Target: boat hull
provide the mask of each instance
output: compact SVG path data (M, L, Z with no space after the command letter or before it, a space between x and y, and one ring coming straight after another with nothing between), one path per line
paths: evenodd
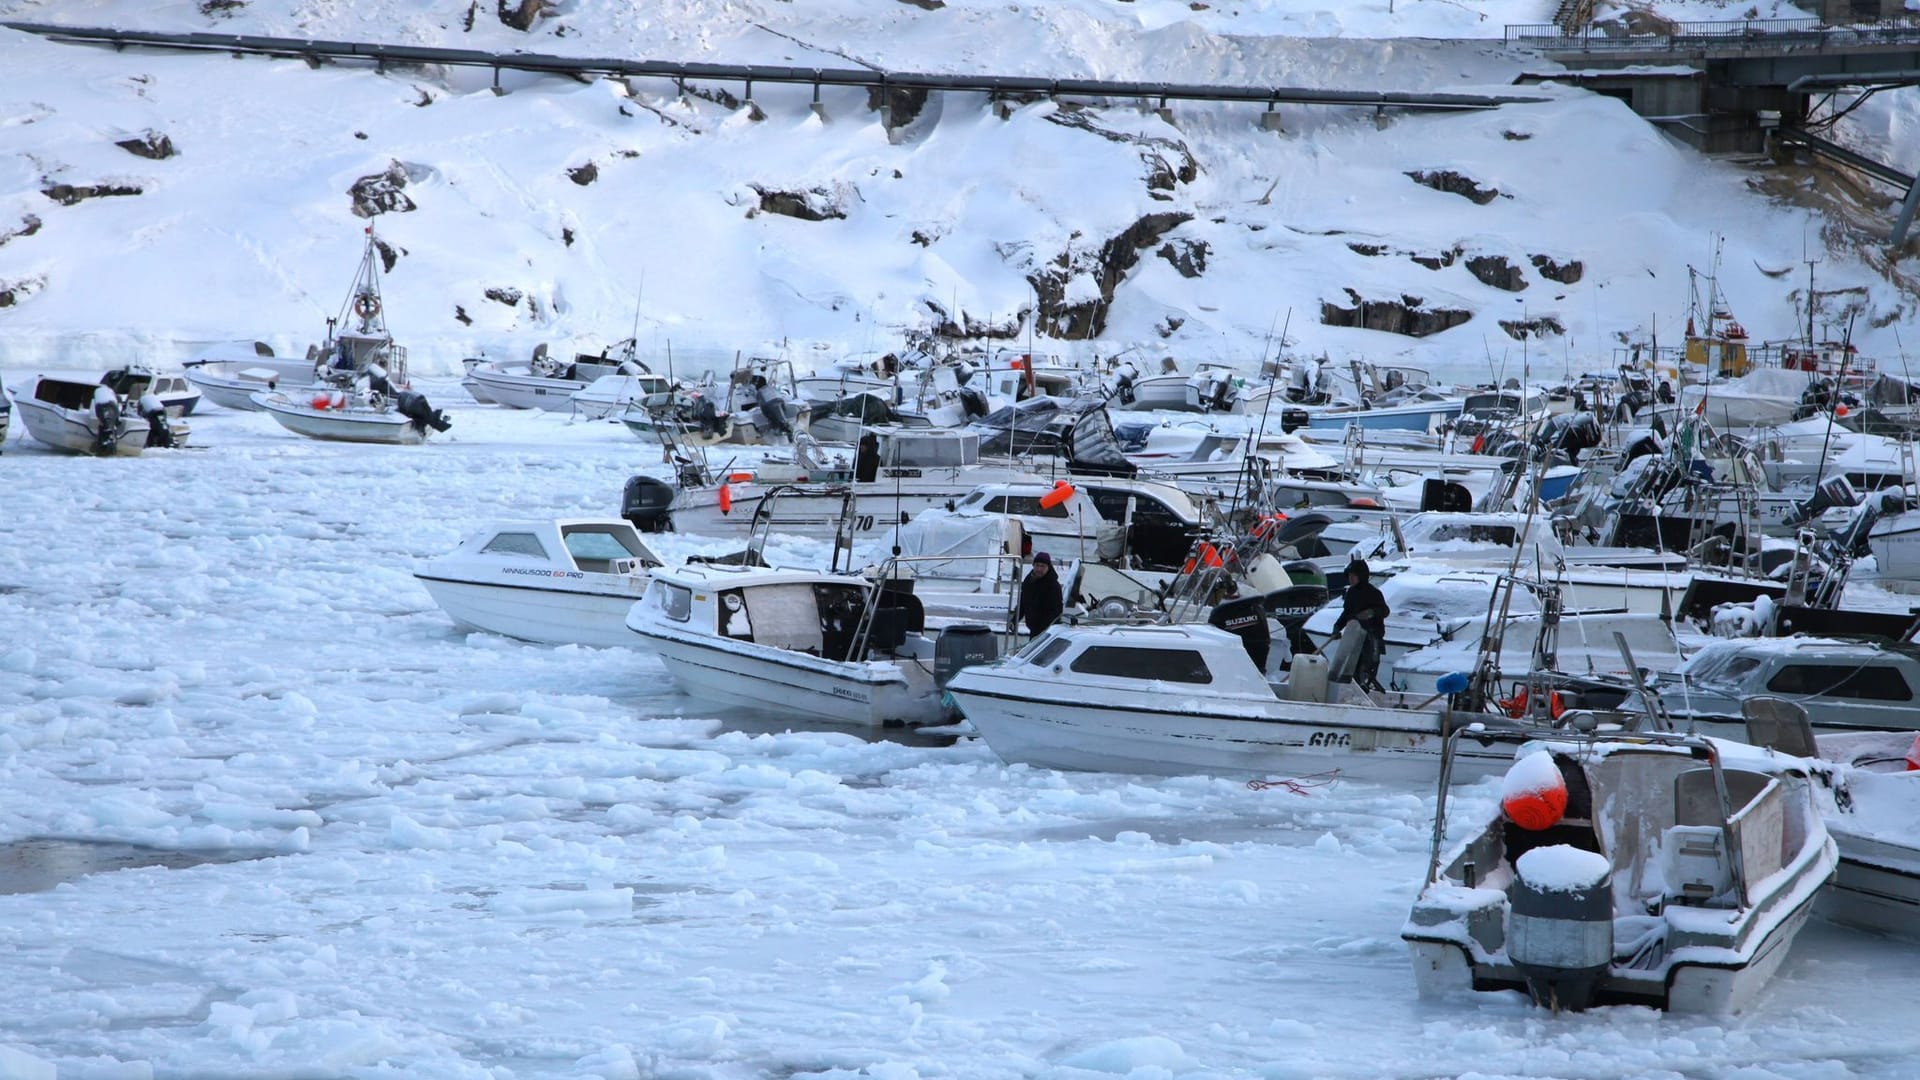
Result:
M424 441L425 433L409 419L392 410L352 406L346 408L319 410L288 397L282 393L258 393L251 399L284 427L297 434L321 440L392 445L415 445Z
M1406 721L1433 714L1305 702L1237 702L1232 713L1189 701L1161 707L1141 705L1114 706L984 691L970 673L962 672L949 687L950 694L990 748L1008 763L1072 770L1162 775L1301 775L1334 771L1360 780L1433 782L1437 776L1443 741L1437 725L1417 729ZM1455 781L1489 775L1511 764L1510 753L1480 756L1469 751L1456 758Z
M496 403L509 408L571 413L574 408L573 395L589 386L587 381L526 374L514 374L477 366L467 372L461 383L477 402Z
M1419 405L1337 411L1315 411L1310 413L1308 423L1309 430L1340 431L1352 426L1365 430L1407 430L1421 432L1433 431L1460 413L1462 403L1455 401Z
M98 423L92 412L66 409L26 396L16 398L15 405L27 435L50 448L77 454L96 455ZM118 436L112 454L103 456L138 456L144 449L148 434L147 420L123 412Z
M930 682L907 676L912 665L840 662L748 642L673 633L641 621L629 622L630 632L655 651L678 686L691 697L848 725L878 727L936 723L942 718L939 700Z
M313 364L309 362L262 359L253 361L201 361L190 363L185 368L186 379L200 390L205 399L222 407L239 411L261 411L261 407L253 401L253 395L280 387L293 388L311 383L314 376Z
M926 468L920 477L895 480L883 479L856 485L855 537L874 538L925 510L957 502L980 484L1002 482L1044 482L1040 476L1005 470L978 471L962 476L958 470ZM718 488L683 489L677 493L670 511L675 531L712 536L746 535L759 505L771 487L755 484L729 484L729 509L721 509ZM841 518L842 500L838 495L786 492L779 494L775 527L779 533L814 538L833 538Z
M635 574L621 588L575 589L470 581L424 571L414 574L445 613L461 625L522 640L548 644L575 644L602 647L633 647L642 643L624 624L629 610L645 591L648 578ZM525 575L530 582L539 582L538 573L562 574L566 571L528 571Z

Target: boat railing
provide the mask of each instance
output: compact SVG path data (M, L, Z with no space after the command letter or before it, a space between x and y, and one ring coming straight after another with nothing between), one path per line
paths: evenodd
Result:
M992 570L998 579L1001 571L1010 570L1008 580L1018 581L1022 558L1018 553L1000 553L916 556L892 555L882 562L875 573L854 635L851 656L866 657L872 644L879 611L888 606L885 601L890 590L889 582L911 582L914 578L902 576L901 570L932 563L976 562ZM1008 608L1003 626L993 628L1005 651L1015 634L1019 591L1016 587L1006 593Z

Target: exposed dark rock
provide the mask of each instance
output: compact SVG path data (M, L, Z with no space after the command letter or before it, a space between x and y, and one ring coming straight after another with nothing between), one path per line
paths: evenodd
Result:
M462 21L462 28L464 32L471 32L475 24L478 7L478 0L473 0L464 14Z
M1524 290L1529 284L1520 268L1513 265L1502 255L1476 255L1468 258L1465 263L1468 272L1484 284L1507 291L1516 292Z
M751 185L760 197L759 210L810 221L820 221L845 218L847 214L840 204L836 194L822 187L811 188L804 192L791 192L767 189L757 185Z
M684 93L719 105L730 111L739 109L745 102L723 87L706 87L694 84L682 83L681 88Z
M1186 320L1181 317L1171 315L1164 318L1156 328L1162 338L1169 338L1183 326Z
M925 88L901 87L870 87L868 93L868 109L875 111L886 110L887 125L891 128L900 128L909 124L920 115L929 99L929 91Z
M1456 247L1433 255L1414 253L1409 256L1412 261L1430 270L1438 270L1452 265L1462 253L1461 249Z
M563 244L568 247L572 246L575 240L575 234L573 229L569 227L563 227L562 232Z
M373 243L380 256L384 273L391 273L397 263L400 253L384 240L375 236Z
M1579 260L1572 260L1563 264L1545 255L1536 254L1531 256L1531 262L1543 278L1565 284L1573 284L1581 280L1584 270L1583 263Z
M511 28L525 32L530 31L537 20L551 9L551 0L498 0L497 13L500 21Z
M1361 255L1370 257L1386 254L1391 250L1388 245L1363 243L1359 242L1349 242L1347 246L1354 252Z
M1509 141L1526 141L1533 137L1531 133L1521 132L1510 130L1503 130L1502 134L1503 138Z
M911 233L911 238L912 242L924 247L930 247L936 238L936 236L926 231L917 229Z
M176 150L169 137L162 133L150 130L139 137L117 141L116 145L140 157L155 160L162 160L175 155Z
M1370 329L1416 337L1424 337L1467 322L1472 316L1472 312L1455 309L1428 309L1421 306L1424 302L1420 297L1404 295L1397 300L1367 300L1351 289L1344 289L1353 305L1345 308L1327 301L1322 301L1322 324Z
M203 16L212 17L230 17L246 6L246 0L202 0L198 6L199 11Z
M1523 320L1498 320L1499 324L1503 331L1516 340L1523 340L1548 335L1563 335L1566 328L1553 316L1540 316Z
M520 289L510 287L494 287L486 289L484 293L485 297L510 307L518 306L524 295Z
M56 184L42 190L42 194L63 206L74 205L86 199L100 197L134 196L142 194L142 190L139 186L113 184L82 186Z
M934 317L934 324L928 329L935 337L953 339L983 338L1001 340L1009 340L1018 337L1027 314L1025 310L1016 313L1009 321L997 322L975 321L964 312L951 316L942 305L932 300L925 300L925 304Z
M464 325L472 325L473 321L471 317L465 310L463 306L456 305L455 320Z
M1208 242L1200 240L1175 239L1161 246L1155 253L1165 259L1185 278L1195 278L1204 274L1210 249Z
M34 214L25 214L22 218L20 227L16 229L0 230L0 246L4 246L16 237L32 236L39 231L42 225L41 219Z
M1199 169L1197 161L1184 143L1180 140L1112 131L1098 126L1087 112L1061 109L1046 117L1050 122L1095 134L1110 141L1131 144L1139 148L1141 160L1147 167L1146 183L1150 196L1163 200L1171 199L1170 193L1178 183L1190 183L1197 177Z
M12 281L0 281L0 308L4 308L14 306L45 287L47 279L39 276Z
M1460 195L1479 205L1486 205L1504 194L1496 189L1483 187L1471 178L1449 170L1416 170L1405 173L1416 182L1436 190Z
M403 190L408 184L407 170L400 162L394 161L385 172L362 177L354 182L348 192L353 200L352 213L367 219L386 212L409 212L418 208Z
M434 99L430 93L423 89L417 89L418 97L413 104L417 107L427 107L434 103Z
M365 132L359 131L354 131L353 136L356 140L363 141L367 141L370 137Z
M570 180L579 186L586 186L595 182L599 176L597 166L594 162L590 161L582 165L568 169L567 173Z
M1097 255L1078 245L1056 257L1049 268L1027 275L1039 299L1037 328L1057 338L1090 339L1102 333L1117 285L1138 261L1140 252L1156 244L1169 231L1191 219L1192 215L1179 212L1148 214L1100 246ZM1082 274L1092 274L1098 290L1098 297L1069 304L1065 298L1069 284Z
M916 7L929 11L939 10L945 7L945 0L900 0L900 2L909 4Z

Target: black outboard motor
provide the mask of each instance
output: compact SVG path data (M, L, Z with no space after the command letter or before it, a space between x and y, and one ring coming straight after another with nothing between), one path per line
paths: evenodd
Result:
M409 419L416 428L424 434L430 426L435 431L446 432L451 426L450 421L443 412L433 409L423 394L403 389L394 395L395 410Z
M94 449L97 454L110 455L116 451L122 422L121 404L112 391L104 387L94 390L93 411L96 422Z
M138 403L138 413L148 422L148 433L145 443L145 448L170 448L176 446L176 440L167 410L163 402L155 394L147 393L141 396Z
M664 482L649 476L635 475L626 482L622 496L621 516L642 532L663 532L671 528L670 508L675 496L675 489Z
M990 412L988 400L984 392L975 387L962 386L957 393L965 417L969 420L976 420L987 416Z
M1215 606L1208 620L1210 624L1238 636L1257 670L1264 672L1271 646L1271 638L1262 597L1255 596L1230 600Z
M1424 512L1469 512L1472 508L1472 494L1463 484L1436 477L1430 477L1423 480L1420 510Z
M1508 891L1507 955L1524 978L1535 1003L1555 1009L1583 1010L1594 1002L1612 961L1614 921L1610 866L1605 856L1567 845L1553 845L1528 851L1515 860L1516 872Z
M719 436L724 429L715 405L711 399L703 396L695 399L691 407L691 417L696 427L706 436Z

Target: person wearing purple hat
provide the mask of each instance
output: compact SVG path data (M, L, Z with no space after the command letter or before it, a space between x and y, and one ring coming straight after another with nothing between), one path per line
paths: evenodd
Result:
M1060 617L1063 607L1062 589L1049 554L1043 551L1033 554L1032 568L1021 584L1019 602L1019 614L1032 636L1039 636Z

